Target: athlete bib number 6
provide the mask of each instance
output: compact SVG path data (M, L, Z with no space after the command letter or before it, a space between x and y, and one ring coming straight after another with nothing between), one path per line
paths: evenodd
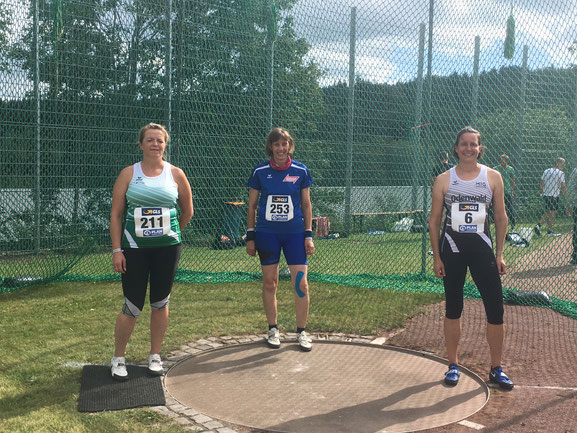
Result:
M479 233L484 231L484 225L486 217L486 208L484 203L453 203L452 206L451 213L452 229L457 232L464 233Z
M265 217L267 221L278 222L286 222L292 220L294 216L293 205L291 197L288 195L269 195L267 200Z
M168 234L170 227L170 211L168 208L148 207L139 207L134 209L135 229L135 233L137 237L145 238L162 236Z

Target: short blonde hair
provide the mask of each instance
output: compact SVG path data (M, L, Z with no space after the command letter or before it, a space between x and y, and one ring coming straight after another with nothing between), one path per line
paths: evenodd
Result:
M152 122L142 127L139 132L139 143L142 143L145 135L148 130L159 130L163 132L166 144L170 141L170 137L168 132L164 126L159 124L153 123Z
M269 133L266 140L265 149L265 154L270 157L273 157L272 145L276 142L281 138L283 138L287 140L289 144L289 153L291 156L294 152L295 145L294 140L288 131L282 128L276 128L272 129Z

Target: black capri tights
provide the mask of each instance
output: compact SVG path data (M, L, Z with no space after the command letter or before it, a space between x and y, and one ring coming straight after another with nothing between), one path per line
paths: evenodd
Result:
M124 253L126 260L126 271L122 276L122 284L125 300L122 313L130 317L138 317L143 309L149 278L150 280L150 304L152 309L160 310L167 307L177 268L182 248L182 244L164 247L124 249Z
M496 325L503 324L504 307L501 281L493 252L489 251L462 253L453 253L446 249L440 254L445 268L445 277L443 278L446 302L446 318L451 319L457 319L461 317L463 306L463 291L467 269L469 269L474 282L483 300L488 323Z

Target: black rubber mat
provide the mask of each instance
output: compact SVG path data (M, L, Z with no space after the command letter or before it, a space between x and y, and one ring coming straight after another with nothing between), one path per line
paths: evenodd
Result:
M83 367L80 394L78 402L78 412L97 412L111 410L120 410L140 407L166 405L161 378L148 375L145 367L127 365L129 379L124 382L118 382L111 377L110 366L96 366L91 365Z

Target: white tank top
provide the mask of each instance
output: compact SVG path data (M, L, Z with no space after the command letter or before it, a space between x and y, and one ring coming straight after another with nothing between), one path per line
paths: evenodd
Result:
M492 248L488 214L492 202L493 192L490 187L487 176L487 166L481 165L479 174L475 179L466 181L458 177L455 166L450 169L449 187L444 198L446 213L445 225L441 242L441 250L446 240L453 253L468 251L477 251L487 247Z
M155 177L148 177L143 173L140 162L133 165L133 176L126 192L127 208L122 243L122 247L138 248L167 246L180 243L180 231L178 221L177 201L178 197L178 187L172 175L171 163L165 162L162 173Z

